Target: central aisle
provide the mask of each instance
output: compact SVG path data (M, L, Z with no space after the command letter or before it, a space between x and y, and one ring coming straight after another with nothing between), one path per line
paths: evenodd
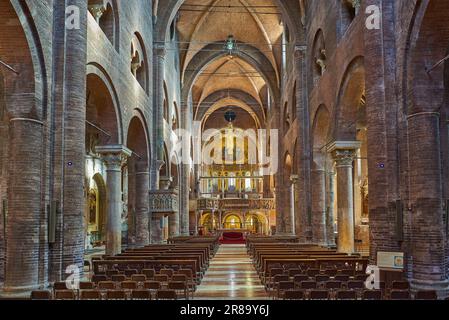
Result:
M222 300L254 300L269 299L253 266L252 262L246 251L245 245L221 245L215 257L211 260L210 265L196 293L194 298L198 300Z

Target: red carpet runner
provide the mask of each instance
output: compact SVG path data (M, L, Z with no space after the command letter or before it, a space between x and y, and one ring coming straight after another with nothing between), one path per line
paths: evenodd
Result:
M224 232L221 238L220 239L220 243L223 244L245 244L245 240L244 236L242 232Z

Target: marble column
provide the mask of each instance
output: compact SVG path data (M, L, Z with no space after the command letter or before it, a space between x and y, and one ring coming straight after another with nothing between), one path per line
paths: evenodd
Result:
M334 224L335 190L335 182L336 176L335 172L327 172L327 190L326 194L327 196L326 201L327 205L326 212L327 210L326 217L326 230L327 246L335 246L335 229Z
M290 190L290 216L291 224L289 232L293 235L296 234L296 220L297 222L296 215L298 210L297 202L299 198L299 187L298 185L299 181L299 177L296 175L292 175L290 178L291 183Z
M354 207L353 200L354 196L353 191L353 162L356 156L356 152L360 147L360 142L335 142L330 146L330 151L336 163L337 177L337 187L338 215L337 223L338 227L338 252L351 254L355 252L354 239Z
M127 200L128 200L127 204L128 208L128 222L127 235L128 239L127 248L134 248L136 244L136 232L135 228L136 220L135 222L136 214L136 180L135 182L136 174L136 163L137 159L134 157L128 158L128 168L127 173L128 189L127 187L128 193Z
M148 245L150 241L149 226L149 186L150 176L148 168L148 164L144 161L138 161L136 167L135 178L135 231L136 241L135 245L138 247L142 247Z
M326 190L325 186L326 174L325 170L321 168L317 168L312 170L311 174L312 202L312 243L320 245L327 245L326 237L327 239L326 228Z
M121 195L122 164L132 153L132 151L121 145L113 145L111 146L102 146L96 147L96 152L102 155L102 158L106 166L106 172L107 206L106 255L115 255L121 253L122 221L122 211L123 211Z
M165 242L169 237L169 217L166 215L164 215L162 220L163 230L163 242Z

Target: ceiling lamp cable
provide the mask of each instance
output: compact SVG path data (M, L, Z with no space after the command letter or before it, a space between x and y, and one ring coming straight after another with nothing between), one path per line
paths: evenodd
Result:
M236 14L248 14L267 15L274 15L279 16L282 14L278 12L267 12L252 10L248 10L246 11L234 11L231 13ZM182 12L197 12L204 13L204 10L194 9L185 9L182 8L178 10ZM227 11L225 10L220 9L216 10L213 9L208 12L210 13L227 13Z
M1 65L10 71L16 74L17 76L19 73L19 72L15 70L12 66L1 60L0 61L0 65Z

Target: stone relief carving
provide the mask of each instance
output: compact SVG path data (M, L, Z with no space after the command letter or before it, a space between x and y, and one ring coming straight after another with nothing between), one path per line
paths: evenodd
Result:
M158 192L150 193L150 211L154 212L165 213L177 212L179 210L178 203L178 194L174 192L162 192Z
M356 151L354 150L335 150L333 153L334 160L336 161L337 166L352 166L354 160L356 156Z

